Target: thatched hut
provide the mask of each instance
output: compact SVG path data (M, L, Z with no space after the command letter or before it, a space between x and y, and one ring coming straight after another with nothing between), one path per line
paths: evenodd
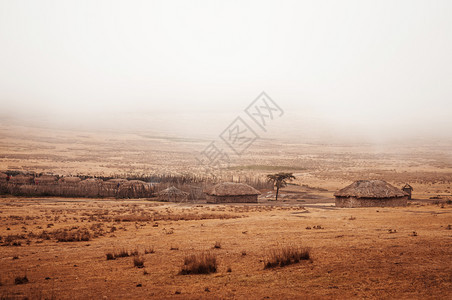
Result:
M80 195L86 197L98 197L100 196L103 183L103 180L96 178L89 178L82 181L78 184L78 188L80 192Z
M413 191L413 187L407 183L403 188L402 186L402 191L406 192L408 195L408 200L411 200L412 192Z
M183 202L185 202L188 200L188 196L189 194L173 186L170 187L157 193L157 199L160 201Z
M104 185L106 188L110 188L117 189L123 184L124 184L129 181L127 179L119 178L115 178L113 179L109 179L111 180L104 181Z
M344 188L336 192L334 195L336 197L335 204L338 207L346 207L350 208L355 207L369 207L400 206L407 206L408 194L384 181L380 180L359 180Z
M140 180L129 180L131 181L127 181L120 183L117 196L123 198L146 198L151 196L152 194L151 184L145 182Z
M8 175L0 172L0 183L6 183L7 181Z
M27 175L17 175L12 177L11 178L9 182L9 183L21 185L26 184L32 184L34 183L33 180L34 179L33 176Z
M70 176L68 177L64 177L59 180L59 183L71 185L75 185L79 183L81 180L82 179L78 177L74 177Z
M52 175L41 175L43 176L36 177L34 178L35 184L40 185L53 185L57 183L57 177Z
M61 196L72 197L76 197L83 196L80 191L79 186L80 181L81 183L81 178L77 177L67 176L69 177L64 177L59 180L58 183L58 191L57 193Z
M227 182L223 183L219 183L206 192L207 196L207 203L258 203L258 195L260 195L260 192L252 187L246 184L240 183Z

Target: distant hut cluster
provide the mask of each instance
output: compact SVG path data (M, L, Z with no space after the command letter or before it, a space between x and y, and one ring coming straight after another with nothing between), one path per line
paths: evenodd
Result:
M10 176L6 174L0 173L0 190L4 193L8 193L17 195L34 196L54 196L77 197L105 197L128 198L148 198L152 196L154 191L153 185L144 181L136 180L116 179L104 180L97 178L89 178L84 180L80 177L70 176L59 178L53 175L44 175L38 176L24 175L20 174L15 176Z
M338 207L385 207L406 206L409 195L407 192L397 188L386 182L381 180L359 180L344 188L338 191L334 194L335 198L335 205Z
M138 180L130 180L118 178L106 180L98 178L89 178L85 179L75 176L60 177L52 175L46 175L36 176L21 174L13 176L0 172L0 193L29 196L53 196L102 198L103 197L130 198L150 198L154 196L155 188L154 184ZM408 201L411 197L412 187L408 184L399 189L382 180L359 180L334 193L336 207L385 207L406 206ZM199 199L204 195L208 203L258 203L259 191L244 183L225 182L219 183L204 191L200 187L192 188L189 194L173 186L171 186L156 193L156 200L167 202L186 202L190 199Z
M226 182L214 185L211 189L206 192L207 203L258 203L258 195L260 195L260 192L252 187L246 184L240 183Z

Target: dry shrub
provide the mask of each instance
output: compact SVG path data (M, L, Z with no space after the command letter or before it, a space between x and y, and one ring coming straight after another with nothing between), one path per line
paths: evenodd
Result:
M283 267L292 264L298 263L302 260L310 260L310 248L304 247L287 246L285 247L278 248L269 251L268 257L264 261L264 269L272 268L277 267Z
M221 247L221 242L216 241L214 245L215 250L216 249L220 249Z
M153 216L143 215L123 215L121 216L117 216L112 219L116 222L141 222L154 221L154 217Z
M217 260L216 255L208 252L204 252L202 253L190 255L185 257L183 266L180 272L181 275L196 274L204 274L215 273L217 270Z
M153 246L148 246L150 247L145 248L144 253L146 254L150 254L155 253L155 250Z
M115 260L116 258L114 254L110 252L108 253L106 253L106 259L109 260Z
M133 260L134 266L138 268L144 268L144 257L140 256L135 256Z
M130 256L129 251L124 249L122 249L120 250L114 254L115 258L128 257Z
M29 281L26 275L24 276L18 276L16 277L14 282L16 285L28 283Z
M91 237L91 232L87 229L83 228L81 229L73 230L69 230L65 229L54 231L54 235L58 242L68 242L85 241L89 241Z
M3 246L21 246L22 244L23 243L19 240L23 240L26 239L25 235L21 234L22 235L10 235L6 236L3 240Z

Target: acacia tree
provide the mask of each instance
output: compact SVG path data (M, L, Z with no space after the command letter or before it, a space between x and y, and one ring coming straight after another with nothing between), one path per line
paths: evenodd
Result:
M276 188L276 201L278 200L278 196L280 188L284 187L287 185L287 181L291 181L297 178L292 174L294 173L289 173L279 172L281 173L271 174L267 175L267 177L268 181L273 183Z

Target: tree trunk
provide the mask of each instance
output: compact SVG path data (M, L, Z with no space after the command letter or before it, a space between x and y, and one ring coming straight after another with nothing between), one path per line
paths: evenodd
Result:
M276 198L275 202L276 201L278 200L279 188L280 188L277 184Z

